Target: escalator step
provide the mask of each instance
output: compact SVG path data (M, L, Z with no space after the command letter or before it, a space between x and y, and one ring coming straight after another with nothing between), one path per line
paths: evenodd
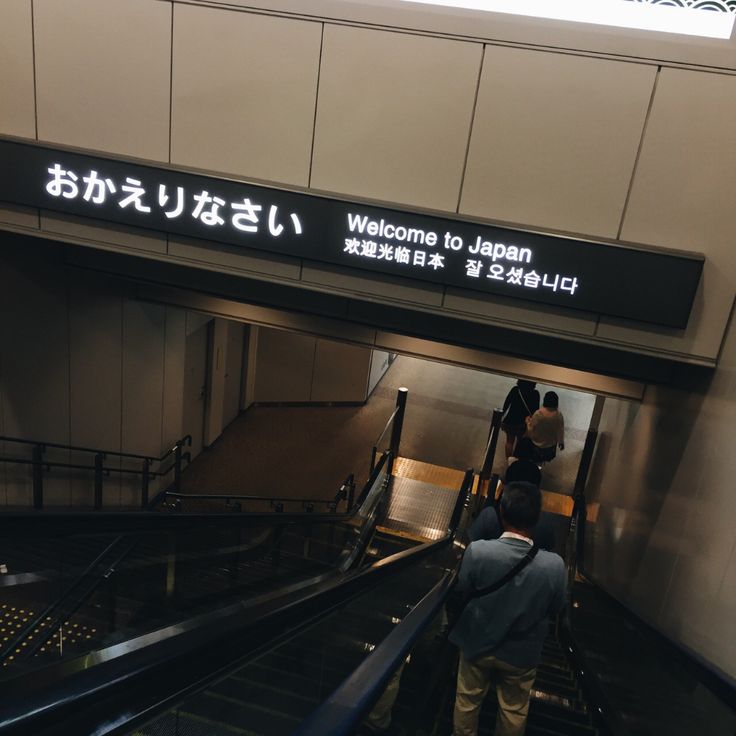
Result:
M317 696L311 698L300 692L290 691L284 688L265 683L258 683L239 677L230 677L210 687L207 692L229 699L233 703L240 702L244 705L248 703L258 703L260 707L279 712L287 711L291 715L301 719L305 718L321 703Z
M283 710L275 710L256 703L249 703L239 699L227 697L209 690L187 703L186 708L187 712L209 721L212 725L212 734L216 733L215 728L236 729L244 729L240 731L230 731L237 733L251 733L266 736L288 736L302 719Z
M229 724L220 722L182 708L178 713L178 717L173 727L169 726L168 730L163 729L159 730L142 730L143 736L170 736L175 733L179 736L265 736L259 732Z

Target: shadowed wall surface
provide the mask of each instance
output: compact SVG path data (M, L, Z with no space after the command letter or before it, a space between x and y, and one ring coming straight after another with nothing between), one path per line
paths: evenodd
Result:
M589 526L585 561L591 573L603 586L669 636L700 653L732 677L736 677L736 540L733 531L736 521L736 498L732 490L736 464L732 439L736 408L736 331L731 323L718 367L712 378L689 391L650 386L641 405L608 399L600 425L600 440L589 483L589 500L601 502L597 524Z

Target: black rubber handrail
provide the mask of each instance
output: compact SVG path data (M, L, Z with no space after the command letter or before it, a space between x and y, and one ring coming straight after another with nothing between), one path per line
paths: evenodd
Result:
M458 570L454 569L447 572L442 578L343 683L293 732L292 736L350 736L380 696L393 673L443 606L456 581ZM468 504L473 482L473 472L470 468L464 476L446 539L452 539L457 530L462 511Z
M84 470L96 470L95 465L85 465L69 463L42 461L40 464L44 469L49 470L53 468L58 468ZM102 466L101 470L106 475L113 473L140 475L143 473L140 469L107 467ZM12 458L0 457L0 462L5 463L33 465L37 464L34 460L23 458ZM167 475L173 466L169 466L166 470L156 471L148 471L149 478L154 478Z
M434 619L444 604L455 583L458 571L454 570L444 574L442 578L389 634L381 643L325 701L293 732L291 736L352 736L357 726L380 696L392 675L415 644L424 630Z
M351 517L354 512L335 513L286 512L278 514L271 512L261 512L233 514L229 512L215 513L178 513L126 511L113 512L16 512L0 513L0 533L6 538L28 538L33 536L48 538L95 534L129 534L156 531L173 531L211 527L251 526L264 524L325 523L341 521Z
M262 651L279 636L292 636L296 631L322 618L325 611L371 589L388 577L438 551L452 542L454 531L442 539L405 550L358 572L323 575L266 596L266 603L248 608L239 603L198 617L190 627L186 621L131 641L4 682L3 711L0 716L0 735L32 733L42 736L57 732L57 724L63 722L65 728L80 733L89 732L93 725L96 733L118 733L142 722L214 677L239 664L251 654L241 652L241 646L251 646L250 652ZM379 479L379 467L370 479L373 484ZM103 721L116 724L108 728L98 725ZM466 504L470 483L462 501ZM72 724L74 717L85 723ZM383 455L382 464L388 461L388 455Z
M70 586L49 605L43 612L24 627L0 653L0 664L14 656L14 652L28 642L39 625L48 618L55 617L48 629L48 638L60 621L55 620L73 614L101 584L104 577L98 574L94 579L93 574L107 555L127 537L132 537L131 541L108 569L114 570L135 547L140 538L135 535L142 530L136 527L135 532L117 536L73 582ZM275 527L306 521L313 522L327 521L331 523L341 520L352 514L341 514L317 515L313 513L293 514L281 514L277 516L270 514L266 517ZM162 519L181 519L183 516L169 516L158 513L142 512L135 512L127 516L137 517L139 524L142 519L153 520L157 531L168 525L164 523L160 523ZM33 526L37 529L39 519L54 524L63 518L67 523L69 515L61 514L57 515L45 514L40 517L35 514L21 514L22 518L27 521L29 517ZM85 585L85 595L74 602L69 611L56 615L60 611L65 612L64 606L74 592ZM21 532L22 524L18 523L17 515L12 514L1 517L3 521L9 522L16 535ZM253 521L253 516L257 516L257 525L263 525L262 515L247 515L241 514L236 517L239 522L237 526L243 526L243 520ZM374 484L384 464L388 462L388 456L384 455L379 466L368 482L368 489ZM23 650L25 654L35 652L45 641L42 636L33 646ZM365 545L365 536L362 532L356 541L356 548ZM85 522L89 522L89 513L80 516ZM95 520L94 525L95 533L99 532L100 525ZM196 515L197 529L203 526L198 522L202 515ZM121 513L111 515L116 523ZM208 524L213 515L204 515ZM189 522L193 521L190 515L183 517ZM95 513L94 518L99 519L101 515ZM344 563L339 569L348 569ZM349 555L345 557L348 561L352 559Z
M97 448L91 448L50 442L39 440L32 440L8 436L0 436L0 441L9 442L19 444L38 445L49 448L68 450L79 452L86 452L108 456L120 457L161 462L176 451L177 447L191 444L192 439L191 435L186 435L159 457L155 456L149 456L138 454L104 450Z
M398 572L447 546L453 538L447 537L402 551L365 569L343 575L320 576L318 582L307 581L287 594L250 608L238 604L198 617L189 625L183 622L127 642L3 682L3 701L0 711L0 736L33 733L37 736L60 733L58 724L63 723L64 733L123 733L191 692L193 678L197 691L211 678L242 664L256 652L263 651L280 636L288 636L324 617L326 611L370 590Z
M169 513L154 511L39 512L29 511L0 513L0 533L3 537L27 539L34 536L50 537L71 536L79 534L119 534L155 531L182 530L207 526L223 527L242 525L246 526L267 523L330 523L345 520L356 514L365 497L389 462L390 452L384 452L364 487L358 500L350 511L341 513L282 512L277 515L272 512L214 513Z

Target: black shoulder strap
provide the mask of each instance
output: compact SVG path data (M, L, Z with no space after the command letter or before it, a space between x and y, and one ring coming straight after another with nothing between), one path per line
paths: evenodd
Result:
M520 388L517 385L517 391L520 398L526 410L528 415L531 416L532 414Z
M532 562L539 549L534 543L525 556L510 570L500 579L491 585L484 588L473 591L468 594L469 599L483 596L496 591L505 585L512 579L524 568Z

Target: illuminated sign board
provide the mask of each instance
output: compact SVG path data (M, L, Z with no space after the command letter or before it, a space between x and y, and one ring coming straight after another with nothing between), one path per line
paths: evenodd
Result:
M630 247L499 227L479 222L407 211L160 167L0 139L0 200L100 220L420 280L433 283L673 327L685 327L704 263L701 255Z

